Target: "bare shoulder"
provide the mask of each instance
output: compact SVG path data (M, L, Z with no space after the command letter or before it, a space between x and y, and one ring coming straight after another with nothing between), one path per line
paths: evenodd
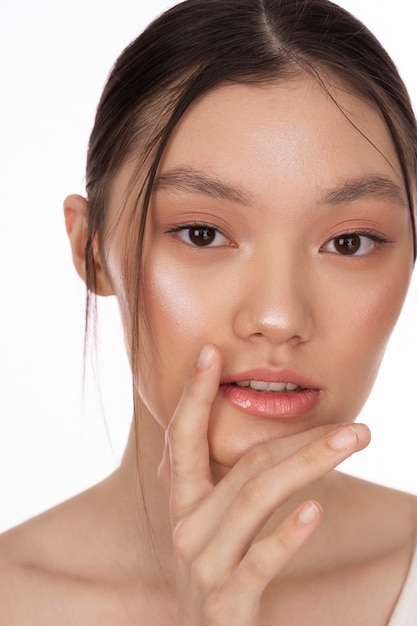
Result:
M79 568L85 568L90 554L94 549L95 540L99 535L101 526L97 524L95 512L99 515L102 511L99 504L101 485L97 486L82 493L35 517L7 531L0 536L0 565L10 565L21 566L26 568L62 571L69 570L76 563L74 573ZM93 506L96 501L97 507Z
M411 529L416 528L417 520L417 495L391 488L348 475L340 473L339 474L344 485L344 490L347 495L350 492L355 499L364 507L364 512L384 517L390 518L390 525L394 522L397 517L397 513L401 513L401 521Z
M101 484L0 535L0 626L37 626L41 623L46 626L80 623L97 624L129 624L120 613L120 603L128 600L130 580L129 564L118 565L118 552L123 553L123 547L116 543L114 538L121 535L115 531L118 520L107 511L105 485Z
M2 608L0 620L1 626L6 625L35 624L44 611L44 606L48 597L52 610L56 613L54 605L63 604L62 587L69 587L74 580L71 570L72 559L68 558L70 551L76 559L78 551L73 549L74 544L70 537L70 526L75 522L76 501L69 501L6 532L0 536L0 604ZM73 534L77 534L77 529L73 525Z
M290 623L303 623L292 619L300 605L309 616L309 624L348 626L352 624L387 624L401 593L416 548L417 532L417 496L378 485L338 472L332 472L324 482L324 492L318 493L318 498L327 494L322 525L309 543L304 546L285 568L283 578L266 591L266 603L265 624Z
M340 497L344 499L345 507L357 510L355 517L357 522L356 529L374 537L375 542L381 541L381 546L386 545L387 549L397 546L408 546L413 550L417 539L417 496L409 493L366 481L346 474L338 473L338 477L341 487L339 491Z

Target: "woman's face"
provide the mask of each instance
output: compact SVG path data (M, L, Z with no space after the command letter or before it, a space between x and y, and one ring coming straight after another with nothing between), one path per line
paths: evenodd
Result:
M144 267L141 297L147 321L140 330L143 347L138 388L145 405L163 428L170 421L187 377L202 346L209 341L217 345L224 357L221 384L213 407L209 436L212 459L231 467L247 448L266 439L286 436L322 424L354 420L369 394L390 334L402 306L412 271L411 229L403 181L392 141L379 113L367 103L343 89L330 88L339 106L310 78L258 86L238 85L220 86L194 103L176 128L161 163L150 208L144 243ZM121 219L109 246L109 269L125 320L129 319L122 273L128 220ZM124 166L114 184L110 209L116 215L124 198L132 166Z

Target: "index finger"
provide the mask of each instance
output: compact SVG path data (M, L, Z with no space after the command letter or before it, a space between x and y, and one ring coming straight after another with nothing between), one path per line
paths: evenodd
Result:
M219 351L213 344L208 344L203 347L184 388L182 395L166 433L170 461L171 477L171 518L176 521L198 504L213 488L209 457L209 448L207 436L211 408L219 388L221 365L221 356Z

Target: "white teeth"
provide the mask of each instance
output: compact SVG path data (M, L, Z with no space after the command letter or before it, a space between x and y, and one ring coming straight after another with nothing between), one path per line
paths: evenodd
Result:
M283 392L286 387L286 383L269 382L257 381L250 381L250 388L260 391L270 391Z
M287 392L303 389L297 385L293 383L277 382L269 382L253 380L249 381L242 381L236 382L236 385L240 387L250 387L255 390L260 391Z
M292 391L296 390L298 386L295 384L291 383L287 383L286 388L287 391Z
M260 381L255 381L255 380L249 382L249 386L253 389L261 391L265 391L268 390L269 386L269 383L264 382Z

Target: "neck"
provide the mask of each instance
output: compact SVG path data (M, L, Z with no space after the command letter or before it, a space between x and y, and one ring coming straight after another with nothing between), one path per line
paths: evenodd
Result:
M113 492L117 490L123 501L125 523L128 527L128 535L135 545L130 547L131 552L137 555L136 570L140 577L146 579L161 578L161 572L169 578L174 571L171 543L172 532L169 516L169 498L158 478L158 467L161 461L164 445L164 432L162 428L149 413L144 405L140 403L140 414L137 419L138 423L132 423L126 448L121 464L112 477L115 482Z

